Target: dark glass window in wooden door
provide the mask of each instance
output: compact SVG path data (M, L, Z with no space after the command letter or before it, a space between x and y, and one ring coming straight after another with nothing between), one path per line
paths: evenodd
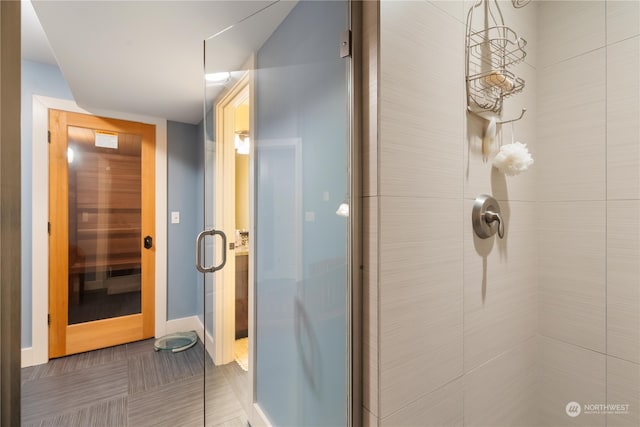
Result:
M69 288L68 325L140 313L141 307L141 136L69 126L67 157L68 161L69 245Z

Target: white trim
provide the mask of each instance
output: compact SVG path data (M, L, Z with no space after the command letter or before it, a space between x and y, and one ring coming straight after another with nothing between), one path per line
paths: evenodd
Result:
M81 108L73 101L33 95L32 156L32 335L31 360L23 359L22 366L28 366L46 363L48 359L48 325L47 321L48 303L48 245L41 242L47 242L48 204L48 145L47 141L48 121L48 109L55 109L151 124L156 126L156 235L155 302L155 337L164 336L166 329L167 285L167 123L165 119L103 110L89 111ZM22 354L29 358L29 351Z
M32 346L27 348L25 348L21 349L21 366L22 368L32 366L34 365L33 360L33 356L34 354Z
M272 425L268 419L266 415L258 404L254 402L252 408L251 425L257 427L271 427Z
M253 142L250 146L249 161L249 232L250 240L248 262L248 334L249 341L248 352L248 373L249 381L248 396L251 409L257 406L255 387L257 373L255 357L256 353L256 328L255 321L256 315L255 290L255 261L256 235L255 231L256 217L255 190L255 181L256 153L255 149L257 138L256 113L257 113L256 102L256 72L255 70L256 58L255 52L249 59L249 79L250 131ZM252 409L248 415L250 424L257 427L262 420L258 413Z
M204 327L203 325L203 329L206 339L207 340L203 340L206 349L211 359L214 363L215 365L215 358L214 360L216 350L213 336L211 334L209 331L205 331Z
M168 200L168 166L167 143L167 121L162 119L149 119L155 120L156 130L156 159L155 182L156 188L155 197L156 207L155 211L156 219L156 239L155 279L156 283L155 304L155 337L160 337L166 334L167 312L168 238L168 222L167 218Z
M31 362L34 365L48 362L48 276L49 266L48 245L41 242L47 242L48 228L48 180L49 170L47 138L48 126L48 107L54 104L39 96L33 96L32 139L32 286L32 345L33 355Z
M213 361L215 347L213 344L213 338L209 332L204 333L204 326L198 315L191 316L166 321L166 334L170 334L175 332L192 331L192 330L196 332L201 342L203 342L207 351L212 359Z
M169 320L166 323L166 334L170 334L178 332L192 331L196 331L200 339L202 340L202 324L197 316L192 316L175 319Z
M195 325L196 327L195 331L197 332L198 336L203 343L212 361L214 360L215 352L215 347L213 337L209 331L206 331L204 325L198 315L192 317L194 323L187 323L190 325Z
M234 145L235 127L235 108L249 98L249 72L246 72L216 103L214 109L216 128L215 148L214 183L215 189L214 194L215 200L214 227L223 230L230 241L235 235L235 149ZM215 365L223 365L234 361L235 325L235 253L223 247L228 256L226 267L214 273L215 293L215 341L216 345L214 361ZM216 265L220 262L220 255L216 253Z

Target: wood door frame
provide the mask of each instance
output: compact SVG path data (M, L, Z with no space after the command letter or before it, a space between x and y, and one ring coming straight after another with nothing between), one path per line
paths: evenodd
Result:
M49 222L51 226L49 236L49 357L58 357L107 347L152 337L154 333L154 306L155 246L149 250L142 248L142 236L149 235L155 238L155 153L155 126L139 122L127 121L54 109L49 109ZM71 176L68 159L69 131L71 125L78 128L103 130L120 134L132 134L141 137L140 156L136 166L141 167L139 179L140 191L140 240L136 239L140 254L139 260L142 267L141 298L140 313L74 324L68 324L70 270L69 249L71 233L69 225L71 214L69 205Z
M32 192L32 347L22 349L22 367L46 363L48 359L48 326L47 322L48 306L48 267L49 252L48 245L42 243L48 240L47 224L48 220L48 174L49 166L47 134L48 128L48 109L56 109L156 125L156 155L155 159L156 173L156 202L155 259L156 263L155 280L155 337L166 334L167 277L167 120L153 117L102 110L91 112L79 107L74 101L34 95L33 99L32 160L32 188L39 190Z

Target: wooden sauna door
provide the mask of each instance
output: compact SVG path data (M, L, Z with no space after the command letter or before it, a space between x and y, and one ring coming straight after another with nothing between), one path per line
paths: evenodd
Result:
M155 233L155 129L152 125L55 110L49 110L49 340L49 358L58 357L152 337L154 333Z

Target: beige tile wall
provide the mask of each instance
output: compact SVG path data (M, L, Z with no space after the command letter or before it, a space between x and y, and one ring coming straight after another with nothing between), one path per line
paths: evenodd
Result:
M569 202L544 202L538 204L538 232L540 305L539 310L539 333L549 337L596 351L604 352L606 344L606 240L605 236L606 210L605 201L571 201Z
M615 405L628 405L628 410L622 408L617 412L611 414L607 414L607 427L637 427L640 423L640 409L638 406L638 396L640 396L640 365L613 357L607 356L607 403Z
M607 204L607 354L635 363L640 365L640 200L609 200Z
M424 2L381 2L380 7L379 168L381 206L380 213L380 320L380 391L379 414L381 425L392 425L389 417L401 410L404 418L415 419L410 408L417 410L419 406L405 407L463 375L462 235L463 231L462 170L464 111L463 96L463 51L458 48L464 41L464 26L440 8Z
M605 48L601 48L538 70L538 137L540 141L538 153L538 198L543 201L590 200L604 200L606 188L606 147L604 143L606 131L605 97L606 83Z
M382 196L380 214L380 319L380 414L382 418L400 409L419 397L432 391L461 375L463 360L462 252L462 202L457 200Z
M607 43L612 44L640 34L640 2L633 0L613 0L606 3L607 25Z
M585 427L596 426L605 427L605 415L588 415L582 414L576 417L569 417L566 412L566 406L569 402L588 403L606 403L606 358L604 354L542 336L539 343L540 361L540 392L537 400L541 426L550 426L554 427L575 426Z
M538 65L543 68L586 53L594 49L603 47L605 43L605 1L555 1L538 1L538 23L537 34L539 54Z
M592 1L548 2L539 4L539 47L542 66L538 70L538 138L541 169L538 190L539 291L539 324L542 358L540 400L541 425L606 425L635 425L639 425L640 394L637 387L640 368L640 143L640 3L636 1ZM582 414L574 418L568 417L563 406L571 400L583 404L630 403L630 412L623 414Z
M379 370L378 355L378 305L378 228L378 199L374 197L365 197L363 205L363 282L370 285L363 287L363 345L362 349L363 359L363 406L376 417L378 413L378 383Z
M379 112L380 116L379 163L380 194L384 196L427 197L460 200L462 192L462 165L464 116L464 76L464 50L459 47L464 44L464 26L428 2L385 2L381 2L380 67L380 85Z
M504 177L484 159L479 149L485 122L465 113L464 70L464 37L466 13L473 1L401 1L365 2L365 85L369 117L364 119L365 300L364 425L594 426L639 424L640 330L640 145L640 1L536 1L522 9L514 9L509 1L500 0L506 21L528 41L526 60L514 70L527 81L524 92L506 100L504 118L516 117L524 106L528 110L525 119L500 131L498 140L507 143L513 138L528 144L536 162L530 171L517 177ZM471 233L470 214L473 199L480 193L493 194L500 201L507 227L505 240L480 240ZM629 402L631 410L624 414L583 414L571 419L564 408L569 401L600 404Z
M378 426L379 402L379 368L378 277L378 216L379 205L378 190L378 112L378 28L378 8L376 2L362 2L362 22L363 30L362 49L362 66L363 120L362 124L363 140L362 148L363 168L363 268L363 316L362 331L363 335L362 352L362 372L363 426Z
M640 139L640 101L638 97L640 90L640 80L638 76L640 69L640 36L636 36L607 46L607 146L607 196L609 200L634 199L640 198Z
M464 399L463 392L463 382L461 378L458 378L405 406L401 409L385 418L382 423L389 426L442 427L440 426L463 427L463 416L464 410L463 403Z
M536 400L538 354L537 349L537 337L532 337L468 373L464 377L464 425L481 427L492 426L504 426L539 427L537 407L532 403Z
M378 420L376 416L371 413L367 408L363 408L363 412L362 419L363 426L377 426L378 424Z
M364 408L366 425L460 426L465 425L501 425L528 420L524 425L535 425L536 416L530 412L536 381L535 359L537 311L535 223L535 170L515 178L507 178L493 168L474 147L483 134L484 122L467 116L464 77L464 41L467 4L463 1L391 1L379 3L380 19L373 18L377 3L365 2L365 38L373 42L371 27L380 24L379 49L368 47L364 86L372 107L368 111L379 119L377 128L365 119L366 145L365 170L365 244L376 246L365 250L365 341ZM504 117L516 117L524 106L529 109L527 119L501 130L504 144L511 141L512 130L516 139L529 144L535 156L536 73L534 49L525 63L519 65L517 73L525 78L530 89L505 103ZM473 199L481 193L494 194L501 202L507 228L505 241L474 239L470 216ZM501 1L506 15L525 31L535 28L535 9L512 12L511 1Z

